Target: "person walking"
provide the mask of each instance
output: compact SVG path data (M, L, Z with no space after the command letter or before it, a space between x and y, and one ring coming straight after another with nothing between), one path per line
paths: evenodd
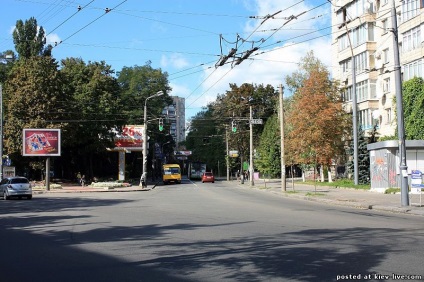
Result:
M85 175L82 175L81 179L80 183L81 181L81 186L84 187L85 185L85 180L86 182Z
M76 176L78 183L79 184L81 185L81 179L82 177L80 172L78 172Z

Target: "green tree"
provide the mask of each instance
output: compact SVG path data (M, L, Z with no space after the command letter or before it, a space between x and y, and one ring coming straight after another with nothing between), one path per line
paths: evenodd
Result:
M159 69L153 69L149 61L143 66L124 67L118 74L117 80L121 90L121 99L124 106L122 113L130 124L141 124L145 122L142 120L143 114L143 110L146 98L162 90L166 95L149 100L148 105L148 119L156 118L160 116L164 107L172 104L172 99L166 94L171 91L168 80L168 74L163 72Z
M294 72L290 75L285 77L285 81L288 89L290 92L295 93L303 87L305 80L309 79L311 73L315 71L318 72L328 72L326 67L318 58L314 56L313 50L311 50L302 58L298 64L298 70Z
M280 135L279 120L276 114L268 118L261 136L259 145L258 150L258 157L255 162L258 169L260 173L270 177L276 177L281 175L281 156Z
M424 134L423 130L424 122L424 79L420 77L416 77L412 79L403 83L403 87L402 91L403 99L404 121L405 129L405 135L406 139L411 140L424 140Z
M344 147L343 138L349 133L350 125L350 117L343 109L339 91L337 85L330 80L328 71L323 71L313 70L308 78L303 82L303 86L294 94L294 101L288 118L288 122L291 126L288 140L291 144L287 147L293 148L297 148L295 152L298 164L320 164L322 168L326 167L331 164L332 160L344 152Z
M111 148L114 146L112 140L113 135L111 129L119 128L126 123L126 119L121 116L122 104L119 96L120 90L118 83L110 66L103 62L89 62L87 65L82 59L76 58L68 58L61 61L62 67L60 72L64 80L63 88L65 93L70 97L71 101L62 101L67 104L61 104L62 108L66 109L70 119L71 123L67 130L63 132L64 142L63 146L67 149L64 158L68 158L70 163L74 163L78 164L80 170L85 170L86 177L91 177L100 172L93 171L93 165L94 159L105 152L107 148Z
M45 48L46 41L45 32L43 27L37 25L37 21L33 16L31 18L25 21L25 23L21 20L16 21L16 27L13 32L13 39L15 46L15 48L20 58L27 59L34 56L38 56L42 55L46 56L50 56L52 47L53 46L49 45Z
M15 55L12 50L8 50L6 51L1 53L0 56L0 84L2 84L6 81L9 74L14 64L15 60Z
M223 95L218 95L217 100L212 104L214 119L221 120L226 119L228 126L233 119L237 124L237 132L229 134L229 145L231 150L238 150L240 158L240 165L249 158L250 141L249 137L248 122L250 115L250 107L252 107L253 114L253 118L261 118L265 120L274 113L278 95L274 88L270 85L257 85L245 83L240 86L234 84L230 84L230 89ZM259 143L259 137L263 130L264 125L253 125L253 134L254 138L253 142L255 148Z
M208 105L205 109L199 112L192 118L189 129L189 132L186 139L186 149L192 151L192 156L190 156L190 161L199 161L207 164L208 170L213 170L217 175L226 164L225 157L226 153L225 142L225 128L221 126L221 121L214 118L213 113L213 109L211 105ZM218 170L218 163L221 168Z
M361 126L358 130L358 184L370 184L370 161L369 152L366 145L377 142L378 136L377 125L375 125L367 137L364 131ZM347 171L352 174L354 173L353 157L346 162ZM350 146L347 150L347 155L354 156L354 145L352 141Z
M24 161L20 155L22 144L22 130L25 128L53 128L66 129L67 122L60 122L66 110L62 105L67 103L67 97L62 90L63 81L58 69L58 65L54 58L48 57L32 57L25 60L18 60L11 71L5 84L4 101L7 108L4 131L5 137L5 153L10 154L16 163L28 161L27 157Z

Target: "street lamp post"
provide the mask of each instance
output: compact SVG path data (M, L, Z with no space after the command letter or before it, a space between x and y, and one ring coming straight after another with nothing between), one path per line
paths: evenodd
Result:
M140 186L145 187L147 187L147 100L151 98L160 96L164 94L163 91L159 91L153 95L146 98L144 108L144 118L143 139L143 170L141 179L140 184Z

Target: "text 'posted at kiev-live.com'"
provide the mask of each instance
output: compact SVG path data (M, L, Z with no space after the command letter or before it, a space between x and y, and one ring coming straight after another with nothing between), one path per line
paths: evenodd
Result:
M351 274L337 275L336 278L337 281L341 281L343 280L348 281L359 280L357 281L374 280L383 280L396 281L394 280L404 281L408 280L413 281L423 281L424 279L424 275L416 274L418 275L412 274L398 274L394 273L388 274L368 273L370 274Z

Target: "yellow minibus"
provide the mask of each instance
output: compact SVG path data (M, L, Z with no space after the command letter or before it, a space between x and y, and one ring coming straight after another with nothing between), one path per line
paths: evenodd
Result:
M180 183L181 183L181 170L179 165L177 164L164 164L162 168L163 182L165 184L167 184L171 182Z

